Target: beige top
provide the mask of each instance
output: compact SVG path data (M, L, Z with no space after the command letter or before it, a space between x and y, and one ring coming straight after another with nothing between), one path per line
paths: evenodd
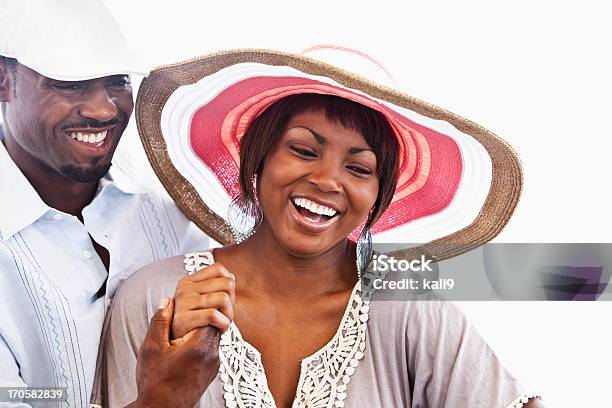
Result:
M421 408L520 407L528 400L516 379L504 369L493 352L453 303L438 301L369 301L359 282L352 294L338 331L328 344L316 353L302 361L300 378L293 407L317 407L384 408L417 407ZM186 274L185 265L212 262L212 254L206 253L207 259L193 253L189 258L175 257L160 261L137 272L124 283L117 293L106 320L91 403L106 407L123 407L136 399L137 393L135 381L136 356L147 330L149 321L163 298L173 296L177 281ZM237 327L233 324L222 337L220 347L221 371L201 398L199 407L276 407L268 389L260 354L255 348L242 339Z

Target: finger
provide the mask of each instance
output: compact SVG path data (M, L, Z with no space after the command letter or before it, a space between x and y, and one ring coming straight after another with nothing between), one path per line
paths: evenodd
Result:
M235 289L235 282L232 278L226 277L216 277L194 283L186 284L183 284L177 287L175 298L181 298L196 295L202 295L217 292L226 292L228 295L233 296Z
M190 275L186 279L192 282L198 282L209 279L217 277L228 277L234 279L234 275L221 263L217 262L198 271Z
M174 315L175 322L173 329L174 338L178 338L195 329L209 326L213 326L217 328L222 332L226 331L232 322L226 316L216 309L205 309L201 310L190 311Z
M158 309L152 317L150 323L149 328L144 340L145 342L149 341L155 344L167 347L169 346L170 334L170 330L174 313L174 302L172 298L164 298L161 303Z
M175 315L173 329L174 339L177 339L183 336L187 333L193 330L209 326L213 326L224 332L229 328L231 321L224 315L216 309L207 309L203 310L191 311Z
M176 300L176 306L175 310L178 312L182 312L205 309L217 309L231 320L233 320L233 306L230 295L226 292L215 292L201 295L194 295L180 298Z

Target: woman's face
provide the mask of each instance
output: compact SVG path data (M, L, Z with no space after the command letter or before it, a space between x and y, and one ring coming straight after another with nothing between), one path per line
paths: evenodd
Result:
M295 116L288 123L283 134L266 158L263 169L258 181L259 200L264 216L264 221L287 252L295 256L314 256L325 252L344 240L360 223L366 219L376 200L379 187L376 156L359 132L345 128L340 124L328 121L323 111L309 111Z

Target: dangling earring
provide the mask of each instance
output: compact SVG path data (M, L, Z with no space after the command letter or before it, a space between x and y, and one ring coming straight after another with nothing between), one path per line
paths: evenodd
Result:
M241 195L232 201L228 210L228 221L236 244L239 244L254 234L257 228L263 220L263 214L257 203L251 200L247 200ZM257 179L255 174L252 181L252 186L254 197L257 197Z
M255 203L249 202L241 205L241 197L233 200L228 209L228 220L236 244L239 244L254 234L257 228L260 224L263 218L263 215L259 207Z
M357 268L358 278L361 278L362 274L368 266L371 260L373 251L372 246L372 237L370 227L362 228L359 238L357 242L356 254L357 260Z

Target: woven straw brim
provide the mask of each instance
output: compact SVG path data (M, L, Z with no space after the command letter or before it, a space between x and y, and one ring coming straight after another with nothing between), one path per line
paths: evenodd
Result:
M182 212L209 236L222 244L233 242L231 229L224 219L209 209L196 190L179 172L170 159L161 128L161 115L166 102L177 88L194 83L205 77L234 64L250 62L278 66L288 66L308 74L328 77L347 87L361 91L371 96L411 110L433 119L446 121L478 141L490 155L493 172L489 193L479 214L471 224L461 230L418 247L390 253L397 258L412 259L426 253L438 260L446 259L468 251L489 241L499 234L510 218L518 202L522 187L522 173L520 161L510 146L492 133L477 124L445 110L333 66L302 56L270 50L244 49L219 52L179 63L155 69L141 84L136 103L136 121L143 145L150 162L159 179Z

